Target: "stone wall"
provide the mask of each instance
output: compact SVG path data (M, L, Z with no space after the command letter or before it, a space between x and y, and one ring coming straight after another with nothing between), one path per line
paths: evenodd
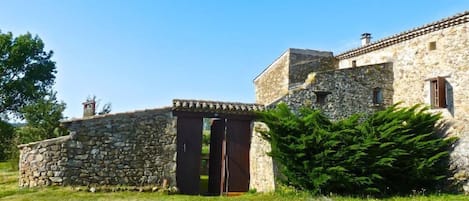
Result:
M20 150L19 174L20 173L19 183L21 187L30 187L50 185L62 185L64 181L65 173L67 169L67 153L64 147L70 139L70 136L66 136L19 146Z
M430 104L430 79L438 76L445 77L447 83L447 87L451 87L451 93L447 100L453 100L447 108L433 110L436 112L442 112L446 119L452 124L452 128L449 133L456 136L460 137L460 141L451 155L453 159L453 167L458 169L457 175L463 175L460 179L464 180L468 185L465 187L469 190L469 156L468 152L469 148L469 35L469 24L466 19L466 23L452 26L419 36L409 40L367 53L338 61L340 68L348 68L353 60L362 65L386 62L393 62L394 72L394 82L393 86L394 90L393 101L403 101L404 105L412 105L418 103L423 103ZM436 50L430 50L430 42L436 42Z
M256 103L263 104L269 104L272 102L288 93L288 84L289 86L288 77L289 56L289 52L288 50L284 53L257 77L255 78L254 83L255 85Z
M254 80L256 96L256 103L267 105L274 102L288 93L289 89L297 85L303 83L309 73L327 70L335 69L337 65L332 53L333 52L327 52L304 49L296 49L290 48L284 53L268 67L258 76Z
M256 189L257 192L270 192L275 190L274 166L273 161L271 157L266 154L271 151L271 147L269 143L262 138L259 132L268 128L264 123L260 122L254 122L253 125L251 142L250 153L250 189Z
M303 85L296 89L292 89L289 94L281 99L277 102L284 102L295 110L302 106L305 106L322 110L328 116L333 119L340 119L356 113L370 113L384 107L392 104L393 90L393 73L392 64L386 63L384 64L379 64L354 68L342 69L320 72L315 73L314 80L308 85ZM383 93L383 104L373 104L373 88L381 88ZM317 93L328 93L324 103L317 103Z
M163 179L167 179L171 184L175 186L176 156L176 136L175 121L170 108L157 109L100 116L63 122L64 126L68 128L70 132L69 136L28 144L20 146L20 187L30 187L44 185L125 185L137 186L146 185L157 185L162 183Z
M336 61L334 57L332 52L318 51L313 50L293 49L289 49L290 54L289 59L289 75L288 73L289 81L289 88L298 84L302 84L307 77L309 73L314 72L318 72L335 69L336 67Z

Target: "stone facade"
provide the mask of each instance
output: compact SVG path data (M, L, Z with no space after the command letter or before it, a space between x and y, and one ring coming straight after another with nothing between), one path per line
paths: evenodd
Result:
M315 109L320 109L328 116L333 119L340 119L356 113L362 113L369 114L393 103L392 97L393 97L393 76L392 64L387 63L383 64L379 64L350 69L342 69L319 72L315 73L314 78L311 83L307 83L307 85L303 85L296 89L292 89L289 94L280 99L278 102L284 102L292 108L297 109L303 106L308 106ZM373 103L373 90L379 87L382 91L383 101L380 105ZM318 102L318 94L326 97L323 103Z
M404 107L420 103L430 105L432 100L431 80L439 77L445 79L445 107L431 110L435 112L441 112L451 127L448 134L460 137L459 142L451 153L452 161L452 168L456 169L454 178L462 183L465 191L469 193L469 78L469 11L406 31L372 43L365 43L360 47L335 56L336 61L330 63L340 70L324 71L327 67L309 71L316 73L307 75L308 71L297 70L303 75L297 79L290 77L293 72L290 67L288 73L267 74L272 66L255 79L257 101L270 107L279 102L284 102L293 107L308 106L322 110L329 116L335 119L345 117L353 113L369 113L375 110L393 103L401 102ZM287 84L283 83L282 93L271 93L269 88L264 86L262 80L286 82L288 77L288 92L283 91ZM374 88L382 88L383 103L377 105L373 103L373 93ZM327 97L321 103L317 102L319 95ZM264 164L267 170L271 168L274 164ZM290 80L295 80L296 84L292 84ZM300 83L302 78L306 83ZM301 58L296 62L301 63ZM310 62L306 59L304 63Z
M311 50L299 49L289 49L289 72L288 76L289 80L289 88L293 87L304 82L308 74L312 72L317 72L335 69L335 64L336 60L333 56L332 52L327 52Z
M303 83L309 73L312 72L326 70L335 68L335 60L332 55L332 52L324 52L312 50L290 48L254 79L256 95L256 102L260 104L268 105L287 94L290 88L302 83Z
M469 12L455 17L443 20L458 24L441 28L425 34L379 49L366 53L353 56L339 55L340 60L339 65L340 68L348 68L354 60L357 64L366 65L384 62L392 62L394 70L393 98L394 102L400 101L405 105L411 105L419 103L424 103L430 106L430 79L438 77L444 77L446 81L447 99L447 107L440 109L434 109L435 112L442 112L445 118L453 126L448 134L460 137L460 141L452 153L453 168L457 169L457 175L465 175L458 178L465 181L469 190L469 156L468 152L469 148ZM424 29L435 27L438 23L418 29L414 32ZM435 47L430 47L432 42Z
M431 104L431 79L442 76L445 80L446 107L432 110L436 112L442 112L446 120L452 125L448 133L461 138L451 154L453 167L456 171L454 178L463 184L465 191L469 193L469 16L469 12L466 12L386 38L340 54L334 57L331 52L300 49L288 49L259 75L254 80L257 104L226 104L208 101L190 101L176 100L173 104L173 108L167 108L92 117L64 122L64 126L69 129L71 135L20 146L20 186L29 187L48 185L159 185L164 179L174 186L176 173L176 118L172 116L172 109L184 111L201 111L208 108L233 113L241 112L243 114L264 110L264 106L271 107L280 102L284 102L294 108L305 106L320 109L333 119L339 119L355 113L369 113L401 101L404 106L420 103ZM253 124L250 153L250 188L262 192L275 190L275 171L274 161L266 153L270 151L270 145L262 139L258 131L267 128L264 124L257 122ZM381 95L377 104L376 94Z
M68 121L62 124L70 130L70 135L54 139L32 143L20 146L20 187L30 187L46 185L127 185L131 186L160 185L165 178L171 185L175 185L176 155L176 138L175 119L172 115L171 108L149 110L101 116Z

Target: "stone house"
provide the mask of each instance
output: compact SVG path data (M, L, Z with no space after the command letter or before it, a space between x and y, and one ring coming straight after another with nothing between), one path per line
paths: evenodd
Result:
M330 117L336 119L358 112L368 113L389 105L400 102L405 106L421 103L431 106L431 112L441 112L446 120L452 125L449 134L461 138L451 155L453 167L456 171L455 178L465 183L465 190L469 191L469 38L469 11L456 15L372 42L370 33L362 33L362 46L336 55L331 52L297 49L288 49L259 75L254 80L256 92L256 102L267 106L274 105L279 102L285 102L292 107L307 106L323 110ZM264 179L265 187L274 188L272 179ZM270 164L262 164L266 166L274 167ZM263 175L267 178L274 177Z
M254 79L257 104L253 104L192 100L174 100L171 107L123 113L92 116L64 121L63 125L70 130L70 135L20 146L20 186L27 187L50 185L78 185L82 186L105 185L158 185L167 182L190 194L198 194L202 124L202 118L211 118L218 126L212 127L213 133L220 133L210 146L218 151L215 156L210 156L217 166L230 165L224 161L235 160L243 167L233 168L232 184L237 183L237 188L223 190L226 178L226 167L213 169L219 175L209 182L217 193L255 189L259 192L275 190L274 176L276 171L272 159L266 155L271 146L259 136L258 129L267 129L263 123L253 122L253 113L283 101L294 108L308 106L319 109L332 118L337 119L356 113L369 113L398 102L407 105L422 103L429 104L434 112L442 112L452 126L448 133L461 138L451 155L456 178L466 183L465 190L469 192L469 86L469 12L465 12L373 42L369 33L362 34L362 46L336 55L331 52L289 48ZM94 106L84 103L85 114L94 114ZM221 153L232 157L227 160Z

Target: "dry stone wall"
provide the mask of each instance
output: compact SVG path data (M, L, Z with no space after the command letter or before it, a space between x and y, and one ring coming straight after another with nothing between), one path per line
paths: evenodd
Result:
M52 185L62 185L64 181L65 175L67 168L67 152L63 148L70 139L70 136L65 136L57 138L29 144L25 145L20 145L20 162L19 167L20 177L19 182L21 187L30 187Z
M175 185L176 157L176 136L175 121L170 108L158 109L93 117L85 119L73 120L62 123L71 131L69 136L33 143L20 146L20 186L25 187L48 185L128 185L134 186L151 185L160 185L165 178L171 184Z

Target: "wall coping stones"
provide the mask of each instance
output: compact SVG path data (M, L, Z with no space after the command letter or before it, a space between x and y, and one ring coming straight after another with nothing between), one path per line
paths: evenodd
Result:
M170 107L163 107L161 108L147 109L141 110L137 110L126 112L114 113L110 114L98 115L87 117L79 118L75 118L64 120L61 121L61 123L67 124L69 123L81 121L85 121L89 120L105 118L110 117L122 116L132 114L136 114L150 112L166 111L170 112L172 108Z
M49 146L47 145L55 144L67 141L68 140L71 138L71 135L66 135L68 136L63 136L55 138L48 139L40 141L33 142L26 144L21 144L16 147L20 148L34 146L40 144L44 145L41 147Z
M469 11L465 11L465 12L457 14L453 16L439 20L435 22L431 23L406 31L387 37L362 47L357 48L338 54L335 58L342 59L346 59L360 55L380 49L386 47L412 39L416 37L457 25L462 24L469 22Z

